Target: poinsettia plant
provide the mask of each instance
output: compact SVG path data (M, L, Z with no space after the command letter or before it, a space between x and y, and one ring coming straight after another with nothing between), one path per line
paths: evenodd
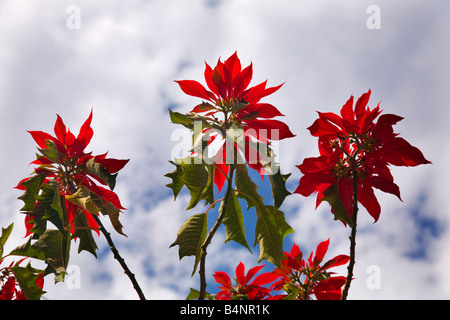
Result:
M120 212L125 209L122 205L117 194L113 190L115 186L118 172L126 165L129 160L123 160L107 158L107 154L93 155L85 150L94 134L91 124L93 114L92 111L83 124L77 137L68 129L58 114L54 127L55 136L41 131L28 131L38 146L38 153L35 160L30 163L36 166L32 175L21 180L16 188L24 191L23 195L18 198L25 203L21 210L25 215L25 223L29 239L26 244L15 249L11 254L27 256L43 260L47 263L44 275L54 273L56 282L63 281L68 264L72 239L78 239L78 252L87 251L96 256L97 247L93 233L98 234L103 233L115 257L119 262L130 279L140 298L145 298L135 278L118 252L110 236L99 217L99 213L108 217L113 227L119 234L124 235L119 218ZM49 228L48 223L52 224L56 228Z
M171 121L188 129L192 137L192 147L182 158L169 160L176 168L166 175L175 200L185 186L189 193L189 201L186 210L198 209L201 213L192 214L181 226L171 247L178 246L179 260L190 255L194 258L192 276L199 272L199 290L191 288L188 299L258 299L306 300L311 299L347 299L355 263L357 216L360 203L376 223L382 213L374 189L395 195L401 200L400 190L391 173L390 166L416 166L430 163L418 148L413 146L395 132L393 126L404 118L393 114L382 114L379 104L374 108L368 108L371 91L362 94L355 104L353 96L341 107L340 113L318 112L319 117L308 129L318 140L319 156L306 158L298 167L302 174L297 188L291 193L285 185L290 174L281 174L273 142L295 137L287 124L279 119L284 116L276 106L262 100L278 91L283 84L268 88L267 81L250 86L253 76L253 64L243 67L236 52L222 62L220 58L214 68L205 62L204 85L195 80L176 80L182 92L199 100L185 113L168 109ZM53 135L40 131L28 131L38 146L33 173L19 182L16 188L24 192L19 198L24 203L21 212L25 217L27 242L4 255L5 243L12 231L13 225L3 229L0 238L0 299L41 299L44 277L53 273L56 282L63 281L69 261L72 240L78 241L78 252L87 251L96 257L96 236L104 235L115 258L120 264L141 299L145 297L135 277L119 253L102 222L102 216L108 217L116 233L125 236L119 217L124 207L114 191L117 175L130 160L107 158L107 153L96 155L86 151L94 132L91 125L93 115L92 110L75 137L57 114ZM316 207L325 201L330 204L334 219L351 228L349 255L338 255L324 262L330 239L321 242L308 258L304 258L299 246L294 243L289 253L283 250L286 236L294 232L280 206L293 192L306 197L317 193ZM259 264L264 260L274 266L273 271L258 274L265 265L254 266L246 271L242 262L236 266L234 280L224 271L216 271L212 276L219 285L218 294L206 292L206 259L208 248L221 224L225 227L225 243L233 241L251 251L259 245ZM244 218L256 213L255 240L252 248L248 243ZM259 193L258 184L269 183L273 198L265 199ZM47 267L42 271L24 263L29 258L44 261ZM330 268L347 265L347 276L336 275ZM207 223L216 211L217 217L212 225ZM241 206L244 202L247 206L246 212Z
M246 239L246 231L244 227L244 218L239 199L245 199L248 208L255 208L257 220L255 230L255 245L259 244L261 258L278 265L284 257L283 250L283 241L286 235L293 232L279 208L289 192L285 186L287 175L282 175L275 161L275 156L270 146L270 140L281 140L295 136L286 124L273 118L282 115L275 106L267 103L261 103L261 99L277 91L281 86L267 87L267 81L249 88L253 73L253 64L243 68L237 54L236 52L223 62L219 60L213 69L206 63L204 75L207 88L195 80L182 80L177 82L183 92L203 100L188 113L184 114L170 110L172 123L183 125L193 132L193 151L183 159L176 159L170 163L176 166L176 171L166 175L173 180L168 186L172 188L175 198L184 186L190 190L191 200L187 209L193 209L202 199L207 207L203 213L193 215L182 225L172 246L178 245L180 259L186 256L195 256L193 275L200 264L200 283L199 299L204 299L206 286L205 277L206 250L219 226L223 224L226 230L226 242L233 240L251 251ZM273 203L268 206L258 192L256 183L249 177L248 168L255 170L263 177L267 172L273 191ZM220 201L219 215L213 228L208 232L207 227L207 213ZM214 141L219 141L219 150L210 157L205 150ZM219 193L226 182L226 190L222 198L216 199L215 184Z
M393 114L384 114L380 116L381 112L379 104L371 110L368 106L371 90L362 94L353 107L354 99L352 95L341 109L339 115L330 112L324 113L318 111L319 117L308 129L314 137L318 137L319 157L307 158L298 167L303 174L298 187L294 192L306 196L317 193L317 207L323 200L330 204L335 218L352 227L350 248L351 258L348 269L347 283L342 296L346 297L353 275L353 268L355 261L355 243L357 221L358 203L363 205L376 222L380 217L381 208L374 192L374 188L394 195L401 199L399 187L395 183L389 168L390 165L410 167L430 163L419 149L413 146L394 132L393 126L404 118Z

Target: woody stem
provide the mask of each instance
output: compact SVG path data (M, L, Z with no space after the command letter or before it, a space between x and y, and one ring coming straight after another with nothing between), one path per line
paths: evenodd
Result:
M342 293L341 300L346 300L353 276L353 271L355 263L356 233L357 224L358 202L358 181L356 165L356 161L355 157L350 157L353 176L353 204L352 221L352 225L351 234L349 238L350 240L350 259L348 267L347 279Z
M206 273L205 266L206 262L207 248L211 242L213 237L221 224L225 216L228 200L233 189L232 184L232 180L234 172L234 165L230 165L230 169L227 181L227 188L224 197L222 201L222 206L218 217L214 225L210 231L201 247L201 254L199 270L200 278L200 283L199 300L204 300L206 291Z
M122 267L124 271L124 272L128 277L132 283L134 288L138 295L141 301L142 300L146 300L146 299L135 277L135 276L130 270L125 262L125 261L120 255L116 247L115 246L110 234L105 228L100 220L97 215L92 215L99 226L102 233L105 237L114 257L119 263Z
M117 260L132 283L134 288L138 295L141 301L146 299L134 275L130 270L125 261L121 256L118 251L109 233L104 226L97 215L91 214L94 219L98 225L100 230L106 239L115 259ZM70 183L68 185L69 190L72 194L76 192L76 188L74 184ZM61 195L61 202L63 211L65 206L65 199L63 195Z

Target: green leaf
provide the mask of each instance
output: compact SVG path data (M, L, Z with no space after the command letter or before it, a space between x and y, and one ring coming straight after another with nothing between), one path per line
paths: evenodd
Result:
M275 207L279 208L282 204L287 196L291 195L291 194L286 188L286 182L289 177L292 174L288 174L282 175L280 171L279 166L276 171L276 173L268 175L272 190L272 194Z
M220 214L226 207L224 217L222 222L225 226L226 230L226 236L225 243L226 243L232 240L240 244L245 247L251 252L246 240L245 230L244 223L244 219L239 201L236 195L232 192L231 192L226 205L223 201L219 209Z
M193 130L194 128L194 122L197 121L201 121L203 127L210 127L210 125L207 120L203 117L197 114L182 114L178 112L173 112L173 111L169 109L169 115L172 122L172 123L176 124L180 124L184 126L189 129Z
M116 231L117 232L122 235L126 237L128 236L121 230L123 230L123 226L119 220L119 216L121 211L110 202L108 201L107 200L105 206L101 209L102 214L107 215L109 218L112 225Z
M248 106L249 103L243 100L235 99L234 98L231 102L231 111L233 112L237 112Z
M175 197L176 197L184 184L187 187L190 193L191 197L187 210L194 208L201 200L205 200L205 202L210 204L214 202L214 171L213 166L201 161L201 159L193 157L189 157L181 159L176 159L176 162L170 162L178 168L175 171L166 175L173 180L172 184L168 184L167 186L172 188Z
M257 208L263 206L263 199L257 191L258 187L251 179L248 174L247 166L243 165L236 165L235 183L236 189L238 190L237 195L238 197L246 200L247 204L247 209L253 207Z
M8 227L4 228L2 228L2 233L0 237L0 261L3 258L4 246L12 231L14 224L15 223L11 223Z
M166 186L172 189L174 196L175 201L177 197L182 188L183 188L184 184L183 180L181 178L184 172L183 171L182 166L175 162L171 161L168 161L172 164L176 166L176 170L172 172L165 175L167 177L172 179L172 183L167 184Z
M88 173L97 177L106 183L109 187L112 192L115 187L117 174L110 174L108 170L107 169L103 167L103 165L94 161L95 158L92 158L87 161L86 165L86 169Z
M85 185L81 185L75 193L71 195L66 195L65 198L72 203L82 208L92 214L97 215L100 210L94 203L92 199L90 190Z
M205 212L200 214L195 214L188 218L185 222L180 228L177 234L177 238L174 243L170 244L170 248L176 245L180 246L179 247L179 260L186 256L195 256L195 262L193 271L191 275L194 275L201 257L202 245L206 239L207 229L207 216Z
M51 273L55 273L55 282L63 281L68 263L70 251L70 236L68 233L62 234L59 230L49 229L41 235L37 241L32 244L31 239L26 243L14 249L9 255L19 255L39 259L45 261L48 265L46 270L46 274Z
M351 228L352 222L346 210L341 198L338 187L337 183L335 183L323 192L324 196L322 201L326 201L330 204L333 209L334 217L335 220L340 220L345 223L347 223Z
M39 273L43 273L43 270L39 270L32 268L30 263L25 267L15 266L11 268L11 272L12 271L19 285L22 292L28 300L40 300L41 296L45 293L36 283L36 279L39 277Z
M265 145L267 149L264 161L264 167L267 175L268 175L271 186L272 192L273 201L273 205L279 209L287 196L292 194L287 190L286 185L287 180L291 174L287 174L283 175L281 173L279 164L274 161L276 156L272 149L267 145Z
M120 234L126 236L122 230L123 227L119 220L120 210L116 207L110 202L104 199L98 195L90 191L88 187L81 185L75 193L71 195L66 195L66 199L80 208L84 209L91 214L95 216L100 212L104 215L108 216L115 230Z
M37 196L41 188L43 182L46 176L39 174L35 174L28 179L22 182L21 185L26 188L25 192L20 196L19 195L18 199L23 201L24 205L21 209L21 211L32 211L34 208L36 200L36 196Z
M86 216L80 207L73 221L75 230L73 234L72 233L72 238L78 238L79 242L78 253L84 250L92 254L97 258L96 251L98 248L95 241L93 237L92 231L89 226Z
M40 149L38 147L38 149L44 157L45 157L49 160L55 163L59 163L59 153L56 146L55 142L51 141L52 140L48 140L44 142L45 144L48 148Z
M65 232L64 227L64 223L63 210L61 205L61 201L59 193L59 186L56 180L53 179L42 185L42 192L40 195L36 196L36 200L40 202L44 209L44 215L40 218L42 219L50 221L63 233Z
M283 242L286 235L294 231L285 220L284 213L275 207L263 205L263 199L257 192L257 186L249 177L246 165L237 165L236 169L235 184L238 191L237 195L247 201L248 208L255 207L257 216L257 220L255 230L255 246L258 242L260 249L259 261L264 259L272 263L279 267L281 260L285 258L283 248Z
M45 251L44 251L37 246L33 246L31 242L33 242L32 241L31 237L26 243L22 245L17 247L9 253L12 255L26 256L32 258L38 259L44 261L46 260L46 256Z
M283 242L286 235L294 232L293 230L285 220L284 213L273 206L264 206L262 210L258 209L257 221L255 231L255 244L258 243L260 247L260 255L258 261L259 262L264 259L279 267L281 262L285 257L283 249Z
M42 203L38 202L37 202L35 207L34 208L31 212L22 212L31 216L31 220L28 222L33 224L33 226L30 230L31 233L33 233L33 238L37 239L40 235L44 233L47 228L47 220L43 218L45 215L45 207Z
M190 292L186 298L186 300L194 300L199 298L200 292L198 290L191 288L190 287ZM206 299L213 300L213 296L210 293L206 292L205 293L205 297Z
M173 112L173 111L169 109L169 115L172 123L176 124L180 124L184 126L189 129L193 129L193 121L194 121L192 117L185 114L182 114L178 112Z

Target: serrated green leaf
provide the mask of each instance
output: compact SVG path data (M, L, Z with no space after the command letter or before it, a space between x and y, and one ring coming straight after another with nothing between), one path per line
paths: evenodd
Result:
M280 208L282 204L287 196L291 195L291 191L290 193L286 188L286 182L288 178L291 174L290 173L288 174L282 175L280 171L279 166L276 171L276 173L268 175L271 186L274 205L275 207Z
M47 220L43 218L45 214L45 207L42 203L38 202L37 202L35 207L34 208L31 212L23 212L24 214L28 214L31 218L28 222L33 224L33 226L30 230L30 231L33 235L33 237L37 239L40 235L44 233L47 228Z
M12 231L14 224L15 223L11 223L8 227L4 228L2 228L2 233L0 237L0 262L3 258L4 246Z
M255 244L258 243L260 247L260 255L258 261L259 262L264 259L279 267L281 262L285 257L283 249L283 242L286 235L294 232L293 230L285 220L284 213L273 206L264 206L261 210L257 209L258 215L255 230Z
M225 243L226 243L232 240L240 244L246 248L251 252L246 239L244 223L244 219L239 201L236 195L231 191L226 206L223 200L219 210L220 214L226 207L224 217L222 223L224 224L226 231L226 236Z
M38 259L44 261L46 260L46 255L44 251L37 246L33 246L32 243L32 239L30 238L26 243L22 245L17 247L9 253L12 255L26 256L32 258Z
M236 171L235 178L235 184L237 191L238 189L237 195L238 197L246 200L247 204L247 209L250 209L252 207L258 208L259 206L263 206L263 199L257 191L258 187L251 179L248 174L247 166L243 165L235 165Z
M46 274L51 273L55 273L55 282L63 281L68 263L70 251L70 235L68 233L62 234L59 230L47 229L39 238L36 242L32 243L30 238L27 243L26 243L18 247L11 251L10 255L16 255L29 257L45 261L48 265L46 270Z
M40 149L38 148L41 154L49 160L55 163L59 163L59 153L56 146L55 142L51 141L52 140L48 140L44 142L47 147L47 148Z
M12 271L19 285L22 292L28 300L40 300L41 296L45 293L36 283L36 279L39 277L39 273L43 272L43 270L37 270L31 267L30 263L25 267L15 266L11 268L11 272Z
M92 214L97 215L100 210L95 204L92 199L90 190L86 186L82 185L81 185L75 193L71 195L66 195L65 198L69 201L77 206L82 208Z
M87 161L86 165L86 169L88 173L97 177L106 183L109 187L111 191L113 191L115 187L117 174L110 174L108 170L107 169L103 167L103 165L94 161L95 158L92 158Z
M172 123L176 124L180 124L184 126L189 129L192 129L193 127L193 118L187 115L179 113L180 112L173 112L173 111L169 109L169 115Z
M263 204L263 199L257 192L257 186L248 175L248 171L245 165L237 165L236 170L235 183L238 191L237 196L247 201L248 208L255 207L257 216L257 220L255 230L255 245L259 243L260 251L259 261L264 259L278 266L284 257L283 242L286 235L294 231L285 220L284 213L273 206L267 206Z
M339 193L339 189L337 183L335 183L323 192L324 196L322 201L326 201L330 204L333 209L334 217L335 220L340 220L347 224L351 227L352 226L352 222L346 210Z
M110 202L108 200L101 211L102 213L103 214L108 216L113 227L116 231L117 232L122 235L127 237L127 236L123 231L123 226L119 220L119 216L121 211Z
M172 191L174 195L174 199L175 201L177 197L182 188L183 188L184 184L183 180L181 178L184 172L183 171L182 166L177 163L173 161L168 161L172 164L176 166L176 168L173 172L165 174L165 176L172 179L172 183L167 184L166 186L172 189Z
M83 213L81 208L79 208L77 213L73 221L75 229L73 235L72 233L72 238L78 238L79 242L78 253L84 250L92 254L97 258L96 251L98 248L95 241L93 236L92 231L89 227L89 225L85 214Z
M192 275L194 275L201 257L201 248L206 238L207 230L207 217L206 213L201 213L190 216L180 228L177 234L177 238L174 243L170 244L170 248L176 245L180 246L179 247L179 260L186 256L195 256L195 261L193 270Z
M238 100L233 99L231 102L231 111L233 112L237 112L248 106L249 103L243 100L236 99Z
M122 230L123 227L119 220L120 210L116 207L110 202L105 200L96 194L90 191L88 187L81 185L76 192L72 195L66 195L66 199L72 203L93 215L98 215L99 211L104 215L108 216L115 230L120 234L126 236Z
M189 157L181 159L176 159L176 162L170 162L178 168L173 172L165 175L173 179L172 184L166 185L172 188L175 197L177 196L183 185L187 187L190 193L191 198L187 210L194 208L201 200L205 200L205 202L210 204L214 202L214 170L212 165L207 164L200 159L193 157Z
M59 191L59 186L56 180L51 180L46 183L41 188L42 192L40 195L36 196L36 200L42 205L45 213L41 218L42 219L50 221L63 233L65 232L64 227L64 222L63 210L61 205L61 201Z
M201 121L203 127L210 127L210 125L208 121L203 117L197 114L192 113L190 114L182 114L178 112L175 112L169 109L169 115L172 123L176 124L180 124L184 126L189 129L193 130L195 121Z
M43 182L46 176L40 174L36 174L32 176L27 180L22 182L21 185L26 188L25 192L20 196L19 195L18 199L23 201L24 205L21 209L21 211L32 211L35 205L36 200L36 196L37 196L41 188Z

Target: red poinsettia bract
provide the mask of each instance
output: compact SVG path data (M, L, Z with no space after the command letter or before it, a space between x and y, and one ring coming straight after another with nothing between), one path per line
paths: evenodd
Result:
M0 300L27 300L27 298L20 286L19 283L11 270L15 266L17 267L25 258L17 262L13 262L7 267L0 268ZM36 286L42 290L44 285L43 273L36 276L34 282ZM0 259L0 265L4 260Z
M294 243L290 253L285 252L286 259L282 260L280 267L275 269L273 272L280 279L271 286L270 290L285 290L288 295L280 295L272 297L275 299L283 299L287 298L299 300L309 300L313 294L319 300L336 300L340 299L342 292L342 288L346 282L346 277L340 276L334 276L332 272L327 272L328 269L346 264L349 260L349 256L345 255L339 255L322 264L325 255L328 249L329 243L329 239L320 243L317 247L315 256L312 251L310 255L306 261L299 247Z
M255 149L254 140L266 144L271 140L280 140L295 136L286 124L278 120L272 119L278 116L283 116L275 106L267 103L260 103L261 99L277 91L282 85L274 87L266 87L267 80L255 86L248 88L253 75L253 68L252 63L243 69L236 52L223 62L219 60L213 69L206 63L204 74L207 88L197 81L191 80L176 81L183 92L189 95L205 100L190 112L199 115L216 128L220 127L225 130L232 129L242 129L244 143L236 146L243 152L249 166L257 170L261 173L264 171L261 161L265 155ZM228 174L228 164L233 163L234 159L226 159L226 145L224 141L218 152L216 158L215 182L220 191L226 179L225 174ZM210 134L209 143L216 139L218 135ZM221 134L224 139L225 137L223 130Z
M105 205L112 205L119 210L124 209L116 193L112 191L115 184L115 175L126 165L129 160L122 160L106 158L107 153L101 155L93 156L91 152L87 153L84 151L90 142L94 132L91 127L92 111L80 129L79 133L76 137L65 125L61 117L57 115L54 130L55 136L41 131L28 131L40 148L41 154L30 164L39 165L35 169L35 174L43 176L42 186L53 178L58 182L60 195L69 196L75 194L79 187L83 186L103 200ZM68 217L68 223L73 234L73 222L78 210L78 206L69 201L65 201ZM98 225L89 212L84 211L89 227L98 232ZM30 234L30 230L33 226L33 216L26 215L27 235ZM22 180L16 188L26 191L26 183L31 177Z
M213 274L216 282L222 285L217 295L217 300L262 300L270 297L270 290L263 286L274 281L278 276L271 273L265 273L258 275L252 282L251 280L264 265L251 268L245 276L245 265L241 262L236 268L235 272L236 274L236 285L233 285L229 276L225 272L219 271Z
M395 183L388 165L403 166L414 166L430 163L418 148L411 145L394 131L393 126L404 118L391 114L380 115L381 111L378 104L372 111L367 105L371 94L370 90L360 97L353 108L353 95L342 107L340 114L319 112L319 118L308 128L313 136L318 137L320 156L305 159L298 167L303 174L298 187L295 192L305 196L317 193L317 206L324 200L330 200L330 194L339 194L341 205L345 208L346 216L342 215L335 217L344 222L351 222L353 210L353 184L356 178L357 185L357 201L363 205L376 222L381 212L381 208L374 193L374 188L396 195L401 200L399 187Z

